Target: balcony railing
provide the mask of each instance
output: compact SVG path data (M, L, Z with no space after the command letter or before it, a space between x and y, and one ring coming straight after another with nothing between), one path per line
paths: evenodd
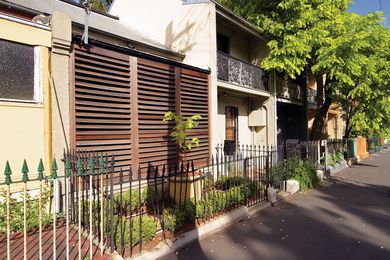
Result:
M303 92L303 87L288 80L285 80L280 77L277 77L276 87L277 92L277 96L278 98L287 99L293 101L303 101L303 96L304 90Z
M307 97L309 105L310 104L316 104L317 102L317 90L315 89L308 88Z
M268 78L266 73L260 68L251 64L245 62L221 52L217 52L217 69L218 67L217 75L218 79L230 83L237 85L251 88L256 89L268 91Z

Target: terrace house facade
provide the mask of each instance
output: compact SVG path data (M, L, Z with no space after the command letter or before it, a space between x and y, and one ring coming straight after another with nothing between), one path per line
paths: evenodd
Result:
M255 27L233 12L215 1L149 0L116 0L113 4L109 13L119 17L119 22L125 25L133 27L174 50L185 55L183 63L204 68L210 69L209 88L209 99L211 147L215 148L218 144L227 144L234 147L240 144L245 145L274 145L276 141L276 99L274 95L275 79L272 74L265 73L260 66L262 60L267 53L267 40Z

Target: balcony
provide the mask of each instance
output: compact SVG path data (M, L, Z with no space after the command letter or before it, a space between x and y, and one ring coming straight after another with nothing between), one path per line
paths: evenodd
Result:
M308 103L311 104L315 104L313 105L317 104L317 90L315 89L308 88L307 99L308 99Z
M304 95L303 87L288 80L285 80L280 77L277 77L276 81L277 81L276 85L277 97L283 99L289 100L290 101L294 101L303 102L303 93Z
M266 73L262 69L258 67L230 56L222 52L217 52L217 76L218 80L224 81L236 85L246 87L259 90L268 91L268 78Z

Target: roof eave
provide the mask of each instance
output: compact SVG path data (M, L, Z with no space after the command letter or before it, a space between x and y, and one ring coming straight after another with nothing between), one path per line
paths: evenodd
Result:
M89 30L98 34L114 38L121 40L126 41L134 45L136 45L144 47L145 49L149 49L158 52L163 53L170 56L174 56L180 59L180 60L184 60L185 56L186 55L173 51L153 46L143 42L137 41L124 37L102 30L100 30L96 28L90 27ZM85 25L75 22L72 21L72 24L82 28Z
M263 32L259 30L259 29L244 18L234 12L217 1L215 0L209 0L212 2L216 5L216 13L220 15L226 19L231 21L232 22L236 25L243 29L247 32L265 41L269 41L269 38L265 36Z

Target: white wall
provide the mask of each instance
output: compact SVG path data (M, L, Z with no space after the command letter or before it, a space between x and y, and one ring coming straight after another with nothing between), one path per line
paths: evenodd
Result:
M215 138L217 143L223 143L225 139L225 131L226 127L225 120L225 107L230 106L237 107L239 115L238 116L238 140L240 144L244 144L267 145L266 135L267 131L266 127L248 127L249 120L248 116L251 109L256 109L262 106L264 103L260 102L260 99L247 98L230 96L224 96L224 92L221 91L218 98L218 112L216 126L217 124L217 132Z
M200 67L210 67L214 65L213 58L216 47L215 20L215 4L209 3L189 4L183 5L183 1L179 0L115 0L111 9L110 13L114 15L118 15L121 23L134 28L169 47L174 50L185 54L184 63Z

